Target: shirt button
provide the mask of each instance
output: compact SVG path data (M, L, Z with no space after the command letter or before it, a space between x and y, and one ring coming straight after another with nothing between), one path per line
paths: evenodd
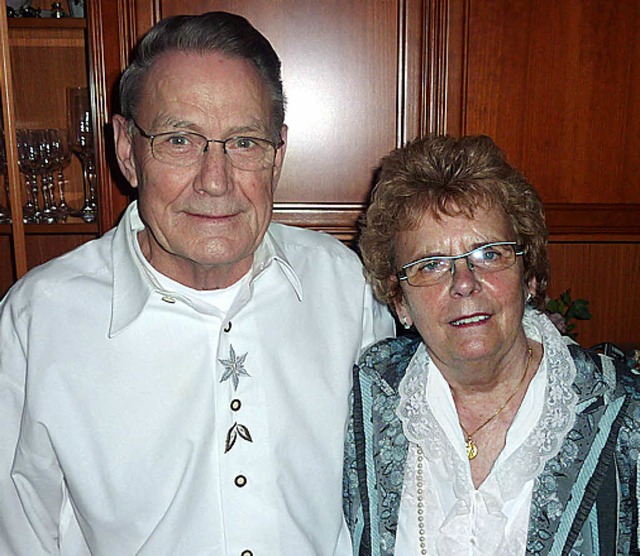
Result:
M250 550L244 550L243 552L242 550L241 556L253 556L253 552Z
M240 488L244 487L247 483L247 478L243 475L237 475L234 480L234 484L239 488Z
M163 301L167 303L172 304L176 303L176 299L170 296L166 295L161 298L162 300Z
M233 399L230 403L230 407L232 411L236 411L240 410L241 406L242 405L240 400L238 399Z
M223 330L224 330L225 334L226 333L230 332L232 325L231 321L228 321Z

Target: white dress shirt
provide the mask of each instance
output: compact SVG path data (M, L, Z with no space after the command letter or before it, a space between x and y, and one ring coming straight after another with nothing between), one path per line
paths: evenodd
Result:
M556 455L566 434L574 424L577 396L571 388L577 372L561 337L547 318L527 309L523 322L527 337L544 345L543 358L507 434L505 445L484 482L476 489L473 483L463 435L449 385L422 345L412 359L399 387L401 400L397 411L409 443L395 549L397 556L420 555L417 507L416 472L419 445L423 452L423 506L425 518L424 544L428 555L505 556L525 556L534 480L548 460ZM561 358L549 355L562 352Z
M255 257L250 273L228 291L216 294L198 293L162 279L142 259L135 238L143 226L133 203L116 229L64 256L33 270L12 289L0 307L0 554L177 555L284 556L350 554L350 539L341 511L343 436L346 427L352 366L363 349L376 340L393 334L392 318L372 297L356 254L326 235L272 223Z

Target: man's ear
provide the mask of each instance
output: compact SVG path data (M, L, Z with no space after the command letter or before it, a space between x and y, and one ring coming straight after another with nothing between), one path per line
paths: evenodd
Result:
M287 143L287 137L288 129L287 125L283 125L281 131L280 135L283 142L282 146L276 151L275 161L273 169L272 188L274 192L279 181L284 160L286 151Z
M115 149L119 167L123 175L135 189L138 185L138 181L135 161L133 153L133 149L132 138L129 132L129 126L127 121L122 115L115 114L112 121L114 134Z

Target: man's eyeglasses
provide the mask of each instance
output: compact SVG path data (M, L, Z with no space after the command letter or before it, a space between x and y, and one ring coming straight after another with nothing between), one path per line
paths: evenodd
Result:
M436 284L449 274L453 275L455 271L455 262L460 259L465 259L468 269L478 274L497 272L513 266L517 257L523 255L523 246L512 241L499 241L480 246L466 253L452 256L436 256L423 258L404 265L396 275L399 281L407 281L410 286L428 286Z
M235 136L225 140L209 139L199 133L187 131L173 131L150 134L141 128L136 121L131 120L142 136L150 140L152 156L160 162L174 166L187 167L200 164L205 153L209 151L209 143L217 143L222 145L223 151L234 168L247 171L258 171L266 169L274 164L276 150L282 146L282 140L277 145L266 139L248 136Z

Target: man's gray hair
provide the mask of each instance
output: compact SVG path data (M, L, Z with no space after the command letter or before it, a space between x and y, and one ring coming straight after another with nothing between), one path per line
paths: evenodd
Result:
M122 75L119 88L121 113L128 120L135 118L146 74L158 57L165 53L174 51L199 53L220 52L227 56L240 58L251 62L270 91L272 103L272 119L271 123L274 142L279 142L281 128L284 123L285 111L285 100L281 77L281 62L268 40L243 17L225 12L210 12L197 16L181 15L164 19L147 32L137 45L131 62Z

